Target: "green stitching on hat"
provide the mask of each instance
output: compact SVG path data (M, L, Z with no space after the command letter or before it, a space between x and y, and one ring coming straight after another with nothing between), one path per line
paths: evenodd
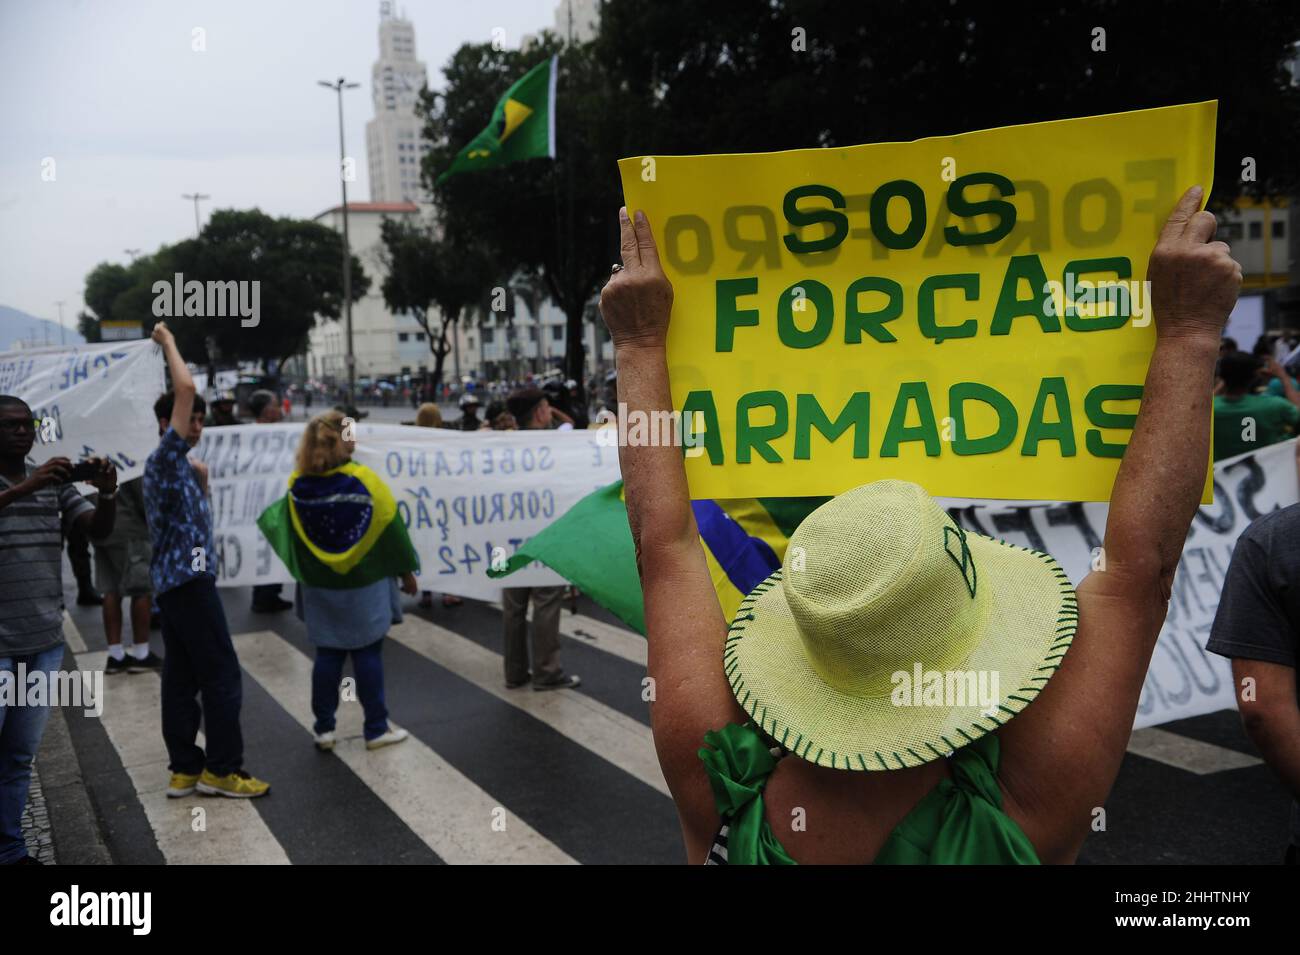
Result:
M883 769L887 771L890 769L887 764L881 755L877 750L875 754Z
M959 747L956 746L944 736L941 733L940 737L945 743L949 748L950 750L954 750Z
M923 764L925 761L916 751L908 747L906 751L910 753L918 760L918 764Z
M892 754L899 763L901 768L907 768L907 765L903 759L899 756L897 752L895 752Z
M803 738L802 734L799 734L792 749L793 752L798 753L799 745Z
M870 771L861 753L859 753L854 755L856 755L863 770L866 771Z
M1027 705L1032 701L1013 695L1015 694L1008 694L1008 698L1017 700Z
M940 757L944 757L947 755L937 749L931 744L928 741L924 744L928 747Z
M944 548L946 552L958 567L972 599L976 596L977 573L975 564L969 548L965 531L961 527L954 524L944 526ZM954 537L959 548L959 553L954 553L953 544Z
M784 747L790 731L790 727L787 727L782 737L781 741L781 745Z

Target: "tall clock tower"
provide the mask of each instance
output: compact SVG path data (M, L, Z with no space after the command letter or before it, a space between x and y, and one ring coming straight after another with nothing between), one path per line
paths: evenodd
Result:
M371 202L421 201L423 194L419 178L420 162L427 148L421 141L421 123L415 112L418 93L426 85L427 75L424 63L416 59L413 24L395 13L391 0L380 2L379 44L380 54L372 69L372 96L375 117L367 123L366 132Z

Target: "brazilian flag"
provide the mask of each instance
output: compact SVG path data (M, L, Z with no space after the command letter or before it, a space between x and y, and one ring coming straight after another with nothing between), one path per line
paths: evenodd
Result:
M372 470L351 461L322 474L301 474L295 471L290 477L288 493L265 510L256 522L272 547L297 581L307 585L337 589L356 588L419 569L419 561L390 490Z
M521 545L502 568L488 570L490 578L503 578L537 560L547 565L637 631L645 634L644 605L621 480L582 498L562 516ZM691 503L712 582L725 618L731 621L744 597L781 565L791 535L804 518L830 497L697 500Z
M457 173L498 168L509 163L530 158L555 158L555 106L558 58L553 56L532 69L513 85L495 105L491 123L457 154L450 167L438 177L438 183Z

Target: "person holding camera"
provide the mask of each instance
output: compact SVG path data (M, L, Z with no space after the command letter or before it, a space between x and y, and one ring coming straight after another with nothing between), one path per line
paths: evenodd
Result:
M0 667L22 681L39 671L49 673L59 670L64 655L62 558L63 536L75 527L89 537L105 537L113 531L118 477L114 465L106 459L93 458L75 465L65 457L55 457L34 468L25 461L35 442L36 424L31 408L18 397L0 395L0 539L4 542L0 549ZM32 764L50 714L49 699L41 705L0 706L0 864L35 864L27 852L20 825L30 785ZM99 505L90 504L71 483L74 479L91 482L99 491Z

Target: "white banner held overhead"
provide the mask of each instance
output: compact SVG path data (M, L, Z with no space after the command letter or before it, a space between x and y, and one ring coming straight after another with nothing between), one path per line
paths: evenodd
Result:
M60 455L75 461L91 456L106 456L116 465L122 482L141 475L146 457L158 445L157 423L153 416L153 404L164 390L164 364L160 348L149 340L129 343L86 344L65 348L37 349L0 353L0 394L13 395L25 400L40 423L29 459L35 465Z
M1214 468L1214 503L1197 509L1178 565L1168 612L1145 681L1134 726L1141 728L1236 706L1229 661L1205 650L1231 555L1238 537L1255 517L1299 501L1295 439L1217 463ZM942 502L961 525L986 535L1048 552L1057 559L1076 586L1088 575L1101 546L1109 508L1105 503L1051 503L1009 505L1004 502L976 503L946 499Z
M360 423L357 427L358 448L354 459L375 471L389 487L421 560L420 588L481 599L497 599L504 584L486 577L494 548L503 548L506 557L587 494L618 479L617 449L598 445L593 431L470 432ZM232 426L206 429L196 453L209 467L219 586L239 586L292 580L255 524L259 514L286 491L303 424ZM560 585L565 581L546 567L535 565L510 576L509 587Z

